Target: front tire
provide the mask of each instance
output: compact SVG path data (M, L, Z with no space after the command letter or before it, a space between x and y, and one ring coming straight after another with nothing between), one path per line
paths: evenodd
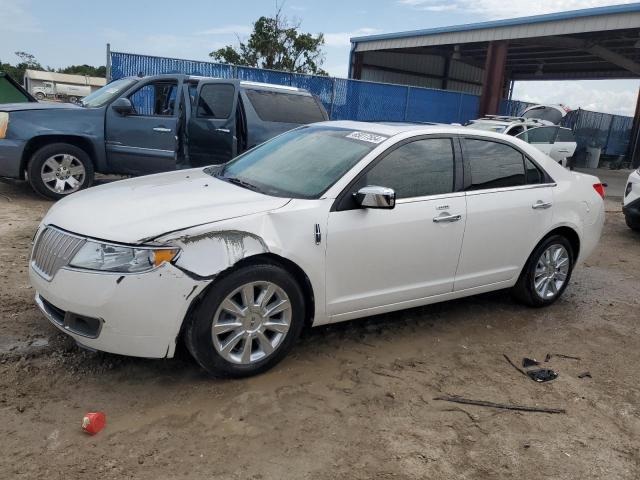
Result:
M551 305L562 295L570 280L575 261L573 249L567 238L561 235L552 235L539 243L529 258L512 292L515 298L524 304L534 307L541 307Z
M48 198L57 200L77 191L91 186L94 179L94 168L90 157L85 151L75 145L64 143L53 143L45 146L36 151L29 162L27 170L29 183L36 192Z
M191 354L202 367L215 376L230 377L244 377L259 374L271 368L284 358L291 349L302 331L305 315L305 303L301 288L290 274L279 266L271 264L243 266L222 277L210 288L190 319L185 331L185 343Z

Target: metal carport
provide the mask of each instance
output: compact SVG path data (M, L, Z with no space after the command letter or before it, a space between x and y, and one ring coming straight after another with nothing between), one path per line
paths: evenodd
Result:
M352 38L349 78L421 86L480 94L480 115L498 113L501 98L509 98L514 80L567 80L640 78L640 3L634 3L519 18L421 30ZM637 108L635 118L631 146L632 157L636 166L640 161L638 136L640 112Z

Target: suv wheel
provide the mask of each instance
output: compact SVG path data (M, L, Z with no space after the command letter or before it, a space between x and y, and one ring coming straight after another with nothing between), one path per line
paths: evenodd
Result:
M185 343L192 355L202 367L216 376L243 377L258 374L272 367L285 357L299 336L304 324L305 307L303 293L294 278L285 270L277 265L263 264L243 267L225 275L212 286L190 319L185 332Z
M513 290L514 296L522 302L530 306L537 307L547 306L553 303L562 295L570 280L574 264L574 255L570 242L562 235L552 235L541 242L530 256Z
M92 185L94 176L93 165L89 156L85 151L74 145L63 143L55 143L43 147L36 151L29 162L27 171L30 184L35 191L46 197L57 200L67 195L88 187Z

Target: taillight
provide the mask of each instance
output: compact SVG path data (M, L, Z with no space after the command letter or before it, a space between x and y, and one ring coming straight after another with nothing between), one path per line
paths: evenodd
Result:
M593 187L596 191L601 197L603 200L605 197L606 193L605 188L605 184L599 183L595 184L593 184Z

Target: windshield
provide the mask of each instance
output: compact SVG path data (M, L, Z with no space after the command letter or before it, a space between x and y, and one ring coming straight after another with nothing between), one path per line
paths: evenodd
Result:
M253 149L231 161L216 172L215 177L273 196L300 198L318 198L368 153L388 137L346 129L324 126L307 126L283 134Z
M136 79L126 78L118 80L112 82L99 89L82 99L81 104L85 107L100 107L110 102L114 98L120 95L124 91L137 81Z
M525 118L534 118L542 120L548 121L554 124L558 124L563 118L562 113L557 109L553 107L539 106L541 107L535 107L525 112L522 116Z
M467 124L467 128L469 128L500 133L504 132L506 126L499 124L483 122L475 122L468 125Z

